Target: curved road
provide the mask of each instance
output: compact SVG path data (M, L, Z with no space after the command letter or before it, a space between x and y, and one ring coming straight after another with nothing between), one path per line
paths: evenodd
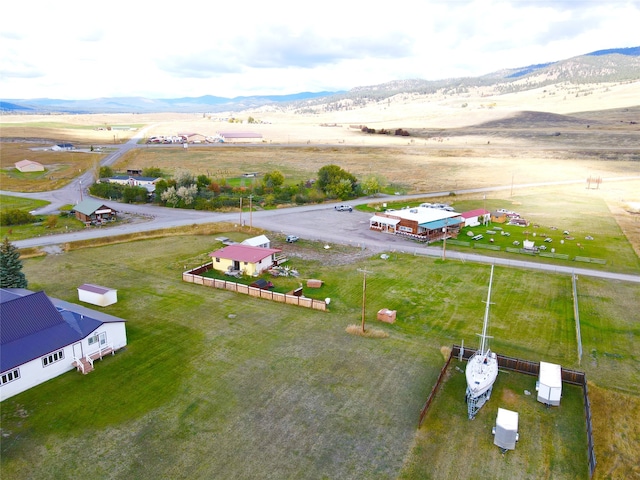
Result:
M149 217L149 221L133 223L101 228L94 228L76 232L34 238L12 242L18 248L41 247L82 240L189 225L220 222L243 223L247 226L261 228L265 230L297 235L302 238L330 243L351 245L377 252L399 251L442 258L443 253L440 247L423 246L402 237L371 231L368 226L370 214L362 212L336 212L331 204L311 205L272 210L238 213L220 213L168 208L150 205L132 205L109 201L109 205L117 210ZM580 268L568 267L525 261L448 251L445 256L450 259L508 266L567 274L573 274L640 283L640 276ZM42 214L55 212L64 205L74 204L80 199L80 188L86 189L93 181L92 172L86 172L63 188L55 191L35 193L23 193L0 191L1 194L42 199L52 203L37 211ZM456 190L456 194L474 193L543 186L581 183L585 180L538 183ZM101 165L111 165L132 148L137 148L139 139L143 137L145 130L141 130L131 139L101 161ZM400 196L389 196L389 201L408 200L418 198L440 197L450 195L448 191ZM618 178L606 178L606 182L639 179L637 176ZM352 201L354 205L371 202L368 198ZM381 201L386 197L377 197Z

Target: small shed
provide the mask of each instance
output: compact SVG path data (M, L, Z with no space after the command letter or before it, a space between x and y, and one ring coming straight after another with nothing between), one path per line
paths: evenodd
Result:
M537 398L538 401L550 406L556 406L560 405L560 401L562 389L562 373L560 365L544 362L540 362L539 379L536 385L536 389L538 393Z
M91 284L82 284L78 289L79 300L85 302L104 307L113 304L117 302L117 290L115 289L105 287Z
M271 243L269 239L266 235L259 235L259 236L248 238L241 242L241 244L264 248L271 248Z
M513 411L507 410L502 408L498 408L498 412L496 420L496 424L493 429L494 439L494 444L503 450L513 450L519 438L518 429L518 413Z
M396 317L396 310L391 310L384 308L377 312L377 319L384 322L389 323L395 323Z

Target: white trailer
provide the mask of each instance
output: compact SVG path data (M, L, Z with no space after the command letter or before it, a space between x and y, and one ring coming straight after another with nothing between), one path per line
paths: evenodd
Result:
M544 362L540 362L539 379L536 385L537 395L537 400L549 406L556 406L560 405L560 402L562 390L562 374L560 365Z

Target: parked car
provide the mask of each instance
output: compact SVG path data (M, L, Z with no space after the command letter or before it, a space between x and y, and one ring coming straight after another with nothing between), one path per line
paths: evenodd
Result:
M335 208L334 209L338 211L347 211L352 212L353 208L352 206L348 205L337 205L333 207Z
M286 242L289 243L293 243L299 240L299 237L294 235L288 235L286 238Z

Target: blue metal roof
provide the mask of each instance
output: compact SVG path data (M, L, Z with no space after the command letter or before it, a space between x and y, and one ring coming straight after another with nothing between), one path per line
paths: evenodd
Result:
M97 329L104 322L93 317L100 313L85 309L78 311L70 311L60 305L56 307L50 298L43 292L34 293L27 290L14 290L0 289L0 309L2 314L0 318L0 372L6 371L81 340ZM108 321L124 321L108 315ZM85 311L92 313L91 316L84 315Z
M419 225L420 227L432 230L441 229L446 227L450 227L455 226L464 222L464 220L458 217L454 218L450 218L442 219L430 222L427 222Z

